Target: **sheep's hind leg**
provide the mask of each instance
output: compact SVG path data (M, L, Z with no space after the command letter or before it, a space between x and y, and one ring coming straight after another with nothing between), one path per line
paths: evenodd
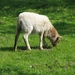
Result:
M17 32L16 32L14 45L14 50L17 51L17 46L16 46L18 39L19 35L21 31L21 28L17 28Z
M26 44L26 46L28 50L31 50L28 39L28 37L30 33L25 33L24 36L24 40Z

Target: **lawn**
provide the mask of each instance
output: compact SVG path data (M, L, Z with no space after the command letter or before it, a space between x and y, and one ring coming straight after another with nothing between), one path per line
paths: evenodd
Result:
M25 5L23 4L24 2L20 0L22 2L18 2L15 0L9 0L11 1L7 0L10 2L4 3L2 2L0 9L1 9L0 12L0 75L75 75L75 6L74 2L67 2L67 0L62 0L62 1L62 3L60 5L59 3L61 0L56 0L57 3L54 2L50 3L51 4L50 6L48 1L46 3L42 1L38 0L37 2L34 2L34 0L31 2L28 0ZM62 37L62 38L58 46L53 48L49 40L47 40L48 43L50 47L49 49L39 50L38 45L39 47L39 36L36 34L31 34L29 37L29 41L32 48L32 50L31 51L27 50L23 39L23 30L19 38L18 43L18 50L15 52L13 49L15 33L16 33L16 28L17 18L20 12L25 12L23 11L35 12L41 14L47 15L52 23L55 27L59 33ZM16 6L16 1L17 3L18 4ZM24 5L21 5L22 4Z

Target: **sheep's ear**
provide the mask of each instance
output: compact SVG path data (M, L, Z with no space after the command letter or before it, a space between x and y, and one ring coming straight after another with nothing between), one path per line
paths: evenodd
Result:
M57 41L61 39L62 37L63 36L58 36L56 40Z
M62 36L58 36L58 38L62 38Z
M57 40L62 38L62 36L58 36L57 39Z

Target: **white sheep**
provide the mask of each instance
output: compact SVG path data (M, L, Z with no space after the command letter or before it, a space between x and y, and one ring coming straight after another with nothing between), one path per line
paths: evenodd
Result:
M46 44L45 37L47 37L51 42L53 46L56 46L60 40L60 36L57 31L54 27L49 20L47 16L34 13L30 12L22 12L24 13L20 13L18 17L18 21L17 24L18 22L17 27L17 32L15 37L14 50L17 50L17 46L16 46L19 35L21 30L24 30L25 34L24 32L24 40L26 44L27 48L27 49L31 50L31 48L28 41L28 37L31 33L35 32L39 34L40 36L40 44L39 44L41 51L43 48L42 43L43 41L45 46Z

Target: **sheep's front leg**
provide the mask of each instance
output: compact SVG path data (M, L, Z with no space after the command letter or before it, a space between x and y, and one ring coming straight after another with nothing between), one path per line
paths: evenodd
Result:
M48 48L48 45L45 39L45 36L43 36L43 43L45 48Z
M43 31L40 35L40 49L43 50L42 42L43 40Z
M24 34L24 40L26 44L27 49L30 50L31 50L28 40L28 38L29 34L25 33L27 34Z

